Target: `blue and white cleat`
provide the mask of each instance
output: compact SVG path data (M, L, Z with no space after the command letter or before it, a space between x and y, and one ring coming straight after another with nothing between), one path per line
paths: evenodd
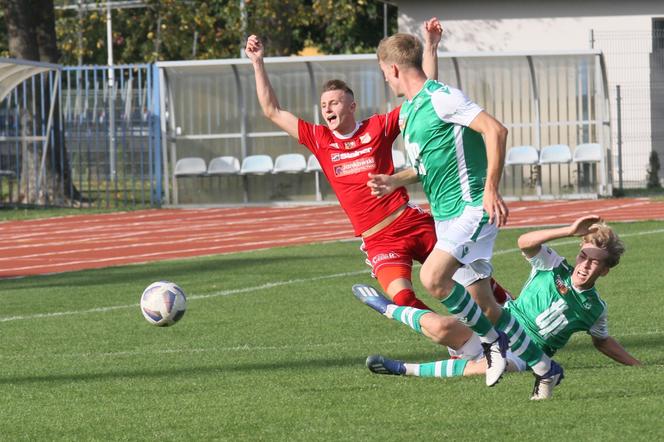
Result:
M406 368L403 362L386 358L380 355L372 355L367 358L366 363L367 368L372 372L377 374L392 375L406 375Z
M564 371L562 367L554 361L552 359L550 369L545 375L541 376L535 375L535 383L532 395L530 400L541 400L550 399L552 396L554 387L560 383L564 377Z
M394 305L392 302L381 294L374 288L370 286L362 284L355 284L352 288L353 293L356 298L373 309L384 315L385 315L389 305Z

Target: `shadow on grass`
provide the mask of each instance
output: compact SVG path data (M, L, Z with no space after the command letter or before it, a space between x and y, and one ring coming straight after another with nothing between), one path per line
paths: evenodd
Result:
M271 372L277 370L300 370L334 368L356 368L360 370L364 370L364 356L356 357L311 359L298 361L280 361L252 362L233 364L224 364L193 367L163 368L153 370L147 369L139 369L135 370L127 369L113 371L90 373L52 374L4 377L0 377L0 385L15 385L60 382L64 383L77 382L93 382L127 378L169 378L169 382L173 382L173 378L179 376L194 378L199 375L222 375L226 373L241 373L257 371Z

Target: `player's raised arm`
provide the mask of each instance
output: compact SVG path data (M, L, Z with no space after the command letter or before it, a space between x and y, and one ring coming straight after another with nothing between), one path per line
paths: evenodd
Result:
M279 103L269 80L264 64L264 47L260 39L256 35L251 35L248 39L245 49L245 53L252 63L254 68L258 100L264 114L268 118L274 123L294 138L298 139L298 118L289 112L281 109Z
M486 147L487 165L487 174L483 200L483 206L489 216L489 222L494 223L498 226L505 225L509 214L508 209L499 192L499 185L504 165L506 147L507 129L497 120L486 112L482 111L474 118L469 127L483 135Z
M592 342L596 349L608 357L622 364L632 366L637 365L641 365L641 362L635 358L628 352L624 349L620 343L610 336L603 339L592 336Z
M438 80L438 58L437 56L438 46L441 40L443 29L439 20L435 16L422 24L422 32L424 39L423 64L422 67L428 79Z
M527 258L535 256L539 251L542 244L556 239L574 236L583 236L591 232L591 226L602 219L596 215L587 215L577 219L571 225L557 228L538 230L532 231L521 235L518 239L518 246Z

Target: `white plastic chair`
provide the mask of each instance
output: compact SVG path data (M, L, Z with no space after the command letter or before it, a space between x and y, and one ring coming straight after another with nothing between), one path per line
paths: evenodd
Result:
M595 143L586 143L577 145L573 153L573 157L572 161L575 163L596 162L600 162L602 159L602 149L600 145Z
M240 165L239 161L236 157L230 156L220 156L212 159L208 167L207 172L208 175L227 175L238 174L240 171Z
M312 154L313 155L310 155L307 161L306 172L321 172L322 168L317 158Z
M510 147L507 151L505 161L505 167L511 166L510 176L511 175L512 192L516 195L523 193L528 188L535 187L538 194L540 193L540 188L537 179L537 169L539 161L539 153L537 149L530 145ZM524 166L529 166L529 171L524 171ZM511 180L505 179L506 183Z
M246 175L250 174L261 175L271 173L274 167L274 165L271 157L267 155L250 155L243 159L240 171L240 175Z
M546 146L541 149L539 164L563 164L570 163L572 159L571 151L568 145L564 144L558 144Z
M392 156L394 168L395 170L399 170L404 169L407 165L405 156L403 152L399 150L393 149L392 152Z
M603 154L601 145L596 143L584 143L576 146L573 155L572 162L576 164L577 180L577 184L580 191L588 189L592 192L596 189L598 174L598 169L602 170Z
M207 170L205 161L201 158L197 157L186 157L178 160L175 165L174 174L176 177L183 176L198 176L205 175Z
M565 144L556 144L543 147L540 152L540 158L539 165L549 165L549 188L553 194L553 184L555 181L552 171L552 165L558 165L557 182L558 194L561 194L567 186L563 182L563 165L571 163L572 157L569 146ZM566 167L567 171L567 184L572 182L570 167Z
M274 164L273 173L297 173L304 172L307 168L307 163L305 158L302 154L296 153L289 154L283 154L276 157Z
M510 148L507 152L505 162L505 166L518 165L533 165L539 163L539 154L536 148L528 145L518 146Z

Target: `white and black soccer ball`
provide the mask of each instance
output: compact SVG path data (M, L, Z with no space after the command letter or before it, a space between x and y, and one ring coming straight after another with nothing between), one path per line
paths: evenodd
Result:
M183 290L177 284L166 281L160 281L150 284L144 291L140 300L140 305L141 311L145 319L150 323L157 326L169 326L174 324L182 318L186 310L186 296Z

